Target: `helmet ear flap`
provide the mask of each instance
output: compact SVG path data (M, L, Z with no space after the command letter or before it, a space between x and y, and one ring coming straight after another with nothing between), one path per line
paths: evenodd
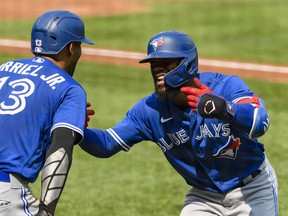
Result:
M191 68L193 63L191 60L187 65L186 67L186 71L190 71Z
M190 61L189 62L187 65L186 70L189 74L190 73L194 74L195 69L197 70L196 73L198 72L198 54L197 57L196 57Z
M179 66L174 69L167 74L165 75L164 79L165 85L166 85L171 88L177 88L179 87L188 81L192 78L195 77L198 71L198 57L197 52L193 51L191 55L188 57L182 60L182 61L179 65Z

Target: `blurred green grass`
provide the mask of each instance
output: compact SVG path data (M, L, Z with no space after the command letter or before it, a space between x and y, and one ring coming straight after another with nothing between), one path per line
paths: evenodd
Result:
M288 2L284 0L181 0L171 3L154 3L148 4L150 10L142 13L121 15L105 17L85 17L87 37L93 39L98 47L139 51L145 51L148 40L154 34L165 29L174 29L186 32L193 38L197 45L200 57L221 58L255 62L287 65L288 25L287 21ZM188 187L184 181L171 167L166 161L161 151L154 143L144 142L135 146L127 153L122 152L109 159L99 159L91 157L76 147L74 153L74 160L65 189L58 205L56 215L63 216L111 215L122 216L163 216L179 215ZM134 105L137 100L152 92L154 88L147 65L147 70L125 67L79 62L75 77L84 87L96 113L95 117L91 121L90 126L104 129L112 126L122 118L130 107ZM286 122L288 121L287 100L288 84L249 79L245 79L251 89L264 99L270 115L271 125L266 135L260 139L265 144L266 152L278 175L279 186L280 216L288 216L287 210L288 206L286 196L288 192L287 183L288 171L287 146L286 141L288 137ZM11 38L29 40L31 26L34 20L22 20L20 21L0 21L0 38ZM22 57L0 54L0 62ZM39 197L39 179L32 187L35 193Z
M224 58L254 62L260 62L287 65L286 52L285 47L288 47L288 24L287 20L288 0L179 0L170 2L153 2L145 5L150 9L144 12L111 16L83 17L86 25L86 31L89 38L93 39L98 47L129 50L144 51L148 41L151 36L160 31L169 29L173 29L186 32L193 38L199 49L199 53L202 58L206 57L213 58ZM9 38L17 38L29 40L31 27L34 20L22 20L18 21L0 21L0 37Z

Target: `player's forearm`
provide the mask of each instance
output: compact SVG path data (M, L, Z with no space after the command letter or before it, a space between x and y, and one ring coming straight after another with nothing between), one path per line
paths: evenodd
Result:
M265 134L268 129L269 125L269 119L268 114L263 101L255 95L251 97L246 97L240 100L234 102L228 101L221 97L208 93L201 96L197 105L197 111L202 117L207 118L217 118L224 121L229 122L233 126L237 127L244 131L252 138L257 138Z
M80 144L79 142L79 146L85 151L93 156L101 158L106 158L110 157L115 154L121 150L122 150L122 147L117 144L106 131L98 129L92 129L86 128L85 131L84 138Z
M41 202L39 210L42 210L49 213L49 214L54 215L54 213L57 203L64 188L65 184L72 161L72 157L73 149L74 145L80 140L82 136L74 131L70 129L66 128L56 128L53 132L52 137L52 141L51 146L49 150L46 155L45 163L42 171L41 192Z
M41 203L40 208L42 208L46 211L53 215L54 215L55 209L59 199L64 187L72 161L71 154L67 153L67 151L63 148L61 148L49 155L45 162L44 167L42 171L42 184L41 199Z

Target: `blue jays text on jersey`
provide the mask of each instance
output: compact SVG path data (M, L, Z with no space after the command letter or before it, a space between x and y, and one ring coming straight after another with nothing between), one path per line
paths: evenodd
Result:
M113 127L106 130L90 129L85 129L85 140L79 145L87 152L97 157L108 157L121 150L127 151L135 144L145 140L149 140L155 142L162 150L165 156L169 162L174 168L186 181L189 185L206 190L222 193L236 188L242 181L246 177L256 170L261 165L265 158L264 147L255 137L259 137L265 133L269 125L269 119L263 101L252 92L242 80L235 76L228 76L215 73L204 72L199 74L199 80L213 91L215 95L222 97L231 103L235 109L235 116L232 121L227 122L214 118L204 118L195 112L189 107L183 109L178 107L170 100L158 101L156 93L152 94L141 100L127 112L126 117Z
M26 179L31 182L35 181L43 165L46 153L51 143L51 134L55 128L64 127L71 129L83 136L85 121L86 99L86 94L83 88L66 72L48 60L40 57L35 58L11 61L4 63L0 66L0 123L1 129L0 144L0 170L9 173L18 173Z

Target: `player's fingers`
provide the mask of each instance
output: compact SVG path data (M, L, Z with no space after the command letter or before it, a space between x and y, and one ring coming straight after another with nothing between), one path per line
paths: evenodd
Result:
M197 97L193 95L187 95L186 97L189 102L198 102L199 97Z
M86 111L86 115L94 115L95 113L95 111L91 109L87 109Z
M196 93L196 88L190 87L182 87L180 90L181 92L192 95L192 94L195 95Z
M197 89L200 89L200 91L198 90L199 91L198 95L200 96L205 93L213 93L213 91L207 86L202 83L201 83L199 79L195 77L194 80L195 85L199 88Z
M182 87L181 86L180 91L184 93L188 93L189 90L187 89L190 87Z
M193 109L191 110L196 111L196 109L197 103L193 102L190 102L189 100L188 105Z
M87 107L90 107L91 105L91 103L89 102L87 102Z
M200 82L200 80L196 77L195 76L194 81L195 85L200 89L202 89L209 88L207 86Z

